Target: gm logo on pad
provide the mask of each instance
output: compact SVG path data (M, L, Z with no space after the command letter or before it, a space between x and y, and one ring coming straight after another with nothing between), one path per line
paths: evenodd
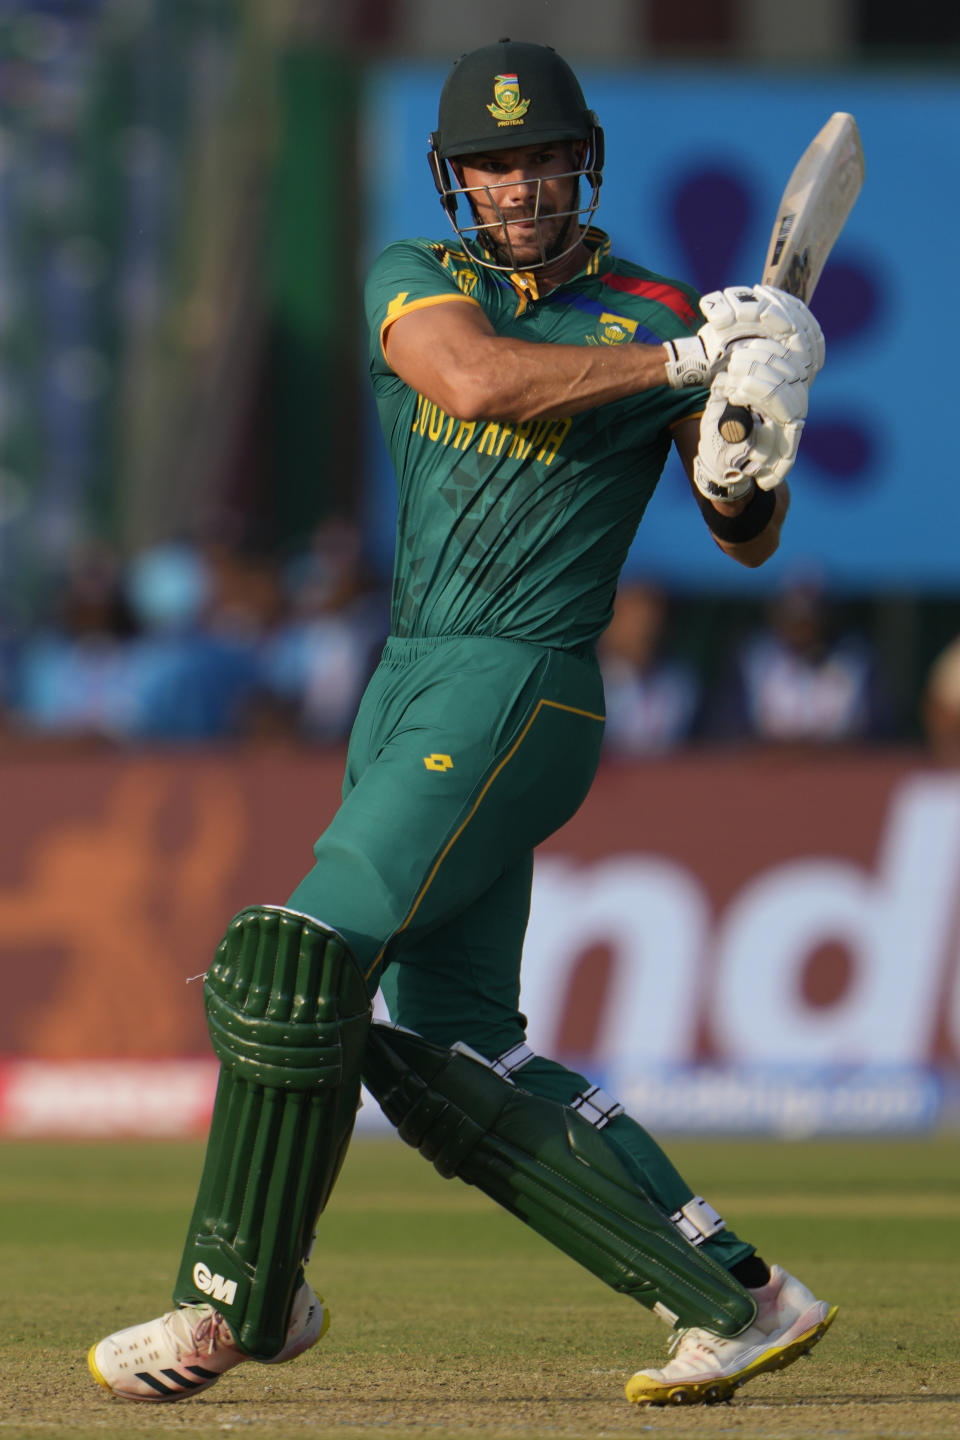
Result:
M237 1288L237 1282L233 1280L226 1280L221 1274L212 1274L208 1267L202 1262L197 1262L193 1269L193 1280L198 1289L220 1303L230 1305L234 1304Z

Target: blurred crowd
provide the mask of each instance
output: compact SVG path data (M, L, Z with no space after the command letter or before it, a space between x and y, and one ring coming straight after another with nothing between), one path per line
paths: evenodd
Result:
M83 548L57 586L40 622L0 639L0 730L6 738L44 737L75 742L166 744L254 739L280 739L333 744L344 741L389 627L389 594L365 564L361 531L351 520L332 519L319 526L305 549L286 559L245 556L216 541L169 543L144 550L126 563L100 544ZM624 581L599 649L607 700L606 753L625 758L653 757L696 742L809 746L893 742L922 735L935 756L960 764L960 635L937 656L925 679L912 736L898 726L881 660L868 634L841 620L841 611L821 586L806 579L789 584L719 646L710 632L706 657L678 638L672 598L653 581Z
M61 582L42 622L4 640L0 674L0 698L6 737L33 736L120 743L185 743L264 737L336 742L345 736L388 625L388 599L363 565L360 531L350 522L336 520L319 527L308 548L285 561L241 555L215 542L166 544L144 550L123 566L112 551L95 545L78 554Z
M939 654L923 681L917 715L905 721L898 714L882 656L867 631L850 623L825 588L815 580L799 579L784 585L754 622L738 629L706 659L685 654L672 629L670 597L656 583L628 582L620 587L612 621L599 644L607 701L607 753L637 757L654 755L696 741L803 747L818 747L922 740L935 758L954 764L960 762L960 635Z

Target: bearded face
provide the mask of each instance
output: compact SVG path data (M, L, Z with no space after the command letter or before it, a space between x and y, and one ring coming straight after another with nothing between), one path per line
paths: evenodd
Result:
M586 148L582 142L567 141L527 146L462 157L451 164L459 184L451 194L468 200L474 223L457 227L462 237L476 240L492 257L493 269L516 270L538 268L573 250L595 206L595 194L589 206L580 206L580 185Z

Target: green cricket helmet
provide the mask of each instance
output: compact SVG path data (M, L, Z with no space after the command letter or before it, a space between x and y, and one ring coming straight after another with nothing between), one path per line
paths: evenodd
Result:
M428 162L446 214L460 239L477 242L470 251L478 263L497 270L535 269L574 249L597 207L603 162L603 133L594 112L587 107L579 82L569 65L549 46L504 39L461 56L446 78L439 101L438 129L432 134ZM536 144L545 144L563 141L586 141L582 164L557 178L573 180L571 208L553 215L567 221L552 248L547 246L540 230L540 181L537 186L531 219L536 222L541 259L533 263L514 264L509 225L497 203L498 184L469 188L460 183L457 161L463 157ZM481 191L499 219L497 241L479 232L492 229L489 221L482 225L473 199ZM457 222L458 197L467 198L473 224ZM590 201L581 206L579 181L583 177L590 184Z

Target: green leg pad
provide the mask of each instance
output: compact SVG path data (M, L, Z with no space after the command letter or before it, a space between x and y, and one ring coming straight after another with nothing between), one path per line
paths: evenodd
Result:
M701 1326L726 1335L736 1334L751 1322L757 1310L751 1295L719 1264L685 1238L664 1213L641 1190L603 1134L569 1107L525 1093L470 1056L432 1044L411 1033L376 1023L371 1029L364 1058L364 1081L404 1140L419 1150L446 1178L456 1176L479 1188L616 1290L625 1293L682 1327Z
M211 1302L226 1317L241 1348L255 1358L270 1359L283 1347L290 1308L317 1217L331 1194L352 1131L359 1099L361 1064L370 1024L370 1004L361 971L342 938L307 916L279 907L253 907L240 912L230 924L204 984L209 1031L221 1068L204 1169L174 1294L176 1303Z

